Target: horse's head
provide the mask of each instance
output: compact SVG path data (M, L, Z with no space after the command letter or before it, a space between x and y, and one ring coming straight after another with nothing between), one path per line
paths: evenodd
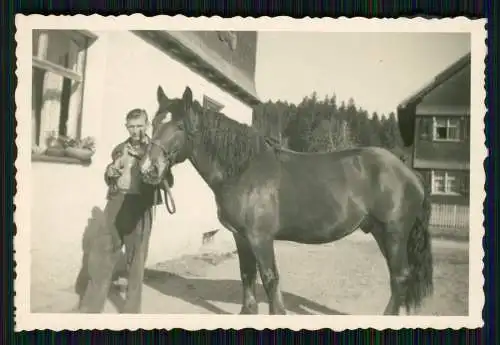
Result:
M192 132L192 117L194 117L193 104L193 96L190 88L186 87L182 98L175 98L171 99L166 96L160 85L157 91L158 110L152 122L153 128L153 133L151 142L143 158L140 163L140 167L144 182L155 185L160 183L166 170L177 164L181 163L187 159L190 155L189 137Z

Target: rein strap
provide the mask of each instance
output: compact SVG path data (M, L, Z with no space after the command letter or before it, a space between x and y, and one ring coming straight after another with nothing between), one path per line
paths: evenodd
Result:
M164 184L165 188L164 191L165 205L167 209L167 210L170 214L174 214L176 212L176 208L174 199L171 191L167 181L164 180ZM171 207L169 206L171 203ZM169 202L170 200L170 204Z
M166 208L169 213L170 214L174 214L176 211L175 201L174 198L167 181L163 180L163 187L165 188L161 188L164 192L164 201ZM154 191L154 206L155 204L153 218L155 218L156 204L159 199L158 196L158 188L155 188Z

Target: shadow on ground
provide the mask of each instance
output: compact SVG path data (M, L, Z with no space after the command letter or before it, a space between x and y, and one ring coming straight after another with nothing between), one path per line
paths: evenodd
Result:
M92 208L90 216L82 237L82 249L83 253L81 261L81 267L76 278L74 290L80 298L84 295L88 282L89 278L88 274L90 253L94 245L95 246L104 243L102 239L107 234L101 230L105 220L104 219L105 215L103 210L96 206ZM124 274L125 268L125 258L122 254L115 270L115 275L119 276ZM120 294L110 291L110 299L113 300L113 296L116 296L116 300ZM117 309L119 305L117 301Z
M231 314L211 303L210 301L214 301L237 304L241 304L241 282L238 280L230 280L224 279L214 280L199 278L187 278L173 273L151 269L146 269L145 272L144 284L167 296L175 297L193 305L203 308L211 313L220 314ZM305 315L323 314L330 315L345 315L345 313L326 307L315 302L291 293L283 292L283 297L286 309L293 313ZM257 284L257 302L267 302L262 285ZM260 313L267 313L267 310L259 310Z
M79 295L83 295L85 291L87 285L88 277L88 266L90 251L91 247L98 237L102 226L104 214L102 209L96 206L92 210L86 227L83 233L82 240L82 249L83 253L81 261L81 267L76 279L75 286L75 292Z

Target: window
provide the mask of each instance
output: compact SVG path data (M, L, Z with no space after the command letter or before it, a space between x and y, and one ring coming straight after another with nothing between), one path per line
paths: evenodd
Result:
M467 196L469 193L469 186L468 175L464 173L445 171L434 170L431 171L432 185L432 194L451 195L462 195Z
M433 139L439 141L460 141L460 120L456 118L433 117L433 121L434 127L433 135Z
M87 47L94 38L89 34L72 30L33 30L32 53L32 147L39 147L41 153L47 146L47 140L52 135L63 135L79 139L80 135L84 74Z
M204 96L203 101L203 107L206 109L213 110L211 111L217 112L221 112L224 107L222 104L207 96Z

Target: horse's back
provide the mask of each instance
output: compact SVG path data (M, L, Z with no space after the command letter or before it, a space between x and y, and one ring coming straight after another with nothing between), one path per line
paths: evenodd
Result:
M323 183L325 179L329 181L342 179L342 177L359 181L364 181L370 184L375 185L382 182L381 179L391 177L396 179L391 182L398 184L413 185L423 194L423 180L394 154L385 148L370 146L366 147L358 147L328 152L317 152L311 153L299 152L283 148L275 148L266 152L253 162L252 174L275 176L279 174L282 179L287 177L293 179L297 184L312 181Z
M307 243L324 243L341 238L356 229L367 216L372 216L383 222L396 218L406 210L414 208L421 201L418 178L394 155L385 149L373 147L362 147L339 151L309 154L290 151L269 150L255 158L244 172L221 192L218 200L228 220L244 228L252 228L258 223L272 225L276 238Z
M371 191L376 196L373 201L372 214L381 221L388 221L394 218L401 217L407 212L411 213L418 212L422 204L425 197L425 188L423 180L411 169L395 155L386 149L377 147L367 147L364 151L365 166L369 167L371 177Z
M309 176L316 173L330 175L337 173L341 174L345 172L352 173L351 169L357 171L365 170L367 174L368 171L385 166L398 167L402 163L398 158L388 151L382 148L376 147L356 147L347 149L328 152L318 152L310 153L298 152L286 149L281 149L276 151L276 158L279 162L279 168L285 171L293 174L297 173L301 174L305 170ZM376 164L378 166L372 166L368 163Z
M399 175L401 183L404 183L414 185L423 195L424 191L425 193L422 176L417 172L413 170L409 167L398 157L388 150L383 148L377 147L368 147L367 150L374 158L375 156L379 166L383 166L386 168L382 171L391 170L395 171Z
M331 207L335 205L352 203L355 207L364 212L372 213L380 219L386 219L402 208L413 207L422 202L424 193L424 189L421 179L396 156L386 149L378 147L360 147L330 152L307 154L296 153L292 151L282 152L280 157L281 185L281 195L287 199L295 197L303 198L304 202L299 202L303 208L311 205L317 209L325 208L321 204Z

